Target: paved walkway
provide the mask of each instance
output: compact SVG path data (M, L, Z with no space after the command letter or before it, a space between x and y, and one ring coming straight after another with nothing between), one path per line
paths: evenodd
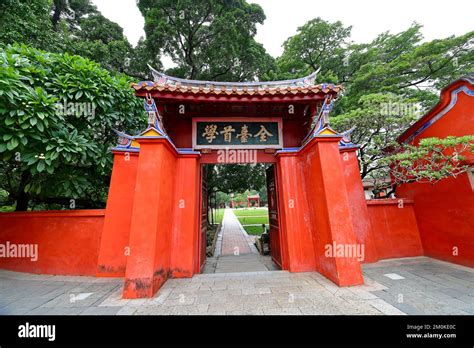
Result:
M220 255L235 255L248 254L252 252L247 237L243 232L242 226L237 218L231 209L225 209L222 225L222 245Z
M317 273L290 273L286 271L202 274L186 279L169 279L153 299L121 300L123 279L34 275L0 270L0 314L192 314L204 315L211 314L353 314L474 314L474 269L421 257L420 258L392 260L364 266L365 285L341 288Z
M223 216L222 228L218 237L217 250L214 257L207 257L204 273L222 273L245 272L260 272L274 270L278 270L278 267L272 261L270 256L261 256L255 246L253 245L254 241L245 231L237 218L231 209L226 209Z

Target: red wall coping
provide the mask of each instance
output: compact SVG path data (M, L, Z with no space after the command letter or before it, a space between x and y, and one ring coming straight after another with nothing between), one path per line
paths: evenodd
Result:
M39 211L32 211L8 212L0 213L0 218L30 217L78 217L97 216L101 217L105 216L105 209L88 209L86 210L61 210Z
M395 198L393 199L374 199L366 200L367 204L370 205L384 205L397 204L402 200L404 204L413 204L414 202L413 200L404 198Z
M419 129L426 123L437 115L445 109L451 102L453 97L452 92L464 85L469 89L472 89L472 84L464 76L445 87L441 90L439 99L438 103L434 106L425 114L396 139L400 143L404 142L408 138ZM419 134L417 138L421 135ZM420 137L423 138L423 136Z

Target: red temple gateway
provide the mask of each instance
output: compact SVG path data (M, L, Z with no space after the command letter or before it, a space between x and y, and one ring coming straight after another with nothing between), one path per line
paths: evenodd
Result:
M340 134L330 128L328 114L342 87L331 84L314 84L315 74L295 80L251 83L237 83L188 80L170 77L152 70L155 81L132 84L137 96L143 98L148 117L149 127L136 137L120 133L121 144L113 150L115 158L98 259L98 276L125 276L124 298L151 297L169 277L190 277L201 271L205 262L206 240L205 236L206 192L202 172L203 164L246 162L253 158L255 162L272 164L267 172L272 258L282 269L293 272L318 271L340 286L363 284L360 260L356 257L327 257L327 246L365 244L365 261L374 261L378 259L369 225L367 208L356 156L357 146L351 143L347 134ZM234 152L234 161L227 161L229 150Z
M340 85L314 84L315 74L296 80L252 83L233 83L176 79L154 71L154 81L133 84L137 96L142 97L148 116L148 128L135 137L120 132L120 143L114 150L114 163L106 209L0 213L0 268L14 271L44 274L124 277L124 298L152 297L168 278L191 277L201 271L206 260L206 184L203 173L206 163L268 163L267 186L270 221L271 257L280 268L292 272L317 271L340 286L363 284L361 265L383 259L425 255L473 267L474 172L443 180L435 185L404 184L397 191L399 198L366 201L356 156L357 146L350 142L348 131L340 135L330 127L328 114L341 89ZM422 137L473 134L474 82L472 75L454 82L442 91L440 102L400 137L399 141L416 144ZM38 258L5 257L1 254L11 244L33 244L38 246ZM472 155L467 161L473 163Z

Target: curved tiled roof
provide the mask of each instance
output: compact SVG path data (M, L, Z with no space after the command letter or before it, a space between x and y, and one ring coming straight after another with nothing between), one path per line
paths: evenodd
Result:
M232 95L263 95L308 94L326 93L333 92L338 93L342 90L342 86L331 84L314 84L317 72L315 72L308 76L296 79L279 81L257 82L225 82L194 80L183 79L169 76L152 69L154 81L143 81L130 85L136 90L185 93L197 94Z

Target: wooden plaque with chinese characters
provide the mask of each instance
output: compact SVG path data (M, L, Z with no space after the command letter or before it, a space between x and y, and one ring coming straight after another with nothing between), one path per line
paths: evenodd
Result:
M281 118L232 118L193 118L193 149L209 148L213 149L236 148L260 149L265 148L282 148L282 139Z

